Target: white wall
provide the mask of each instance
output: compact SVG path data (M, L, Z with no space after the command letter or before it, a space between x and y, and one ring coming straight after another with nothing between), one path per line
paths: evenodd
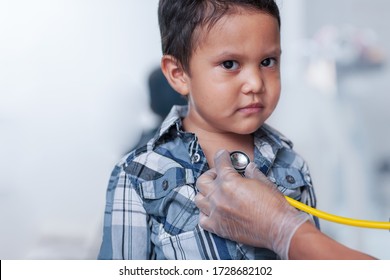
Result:
M0 4L0 142L0 259L39 258L94 258L96 254L96 239L100 239L106 185L112 168L121 155L135 144L143 128L153 125L154 117L149 111L146 78L149 71L159 63L160 51L157 17L157 1L99 0L2 0Z

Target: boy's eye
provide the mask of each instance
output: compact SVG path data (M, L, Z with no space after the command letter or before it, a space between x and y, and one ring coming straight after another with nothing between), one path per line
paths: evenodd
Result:
M268 67L273 67L276 63L276 59L274 58L266 58L268 59L264 59L261 63L261 66Z
M221 63L222 67L228 70L234 70L238 69L239 65L236 61L230 60L228 60Z

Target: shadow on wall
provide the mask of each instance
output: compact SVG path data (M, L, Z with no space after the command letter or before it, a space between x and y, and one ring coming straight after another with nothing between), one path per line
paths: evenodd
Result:
M150 73L148 80L148 84L150 99L150 107L153 112L159 117L159 121L157 125L152 129L143 132L137 144L131 150L135 148L139 147L147 143L154 135L163 121L170 111L173 105L187 105L187 100L170 86L163 73L162 72L159 66Z

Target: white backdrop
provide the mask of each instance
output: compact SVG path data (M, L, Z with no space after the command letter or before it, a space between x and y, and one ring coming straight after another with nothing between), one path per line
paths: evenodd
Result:
M111 170L122 154L134 145L143 129L153 125L154 118L149 109L146 77L153 67L159 64L160 54L158 26L156 13L157 1L52 0L2 0L0 4L0 167L1 171L0 182L0 259L9 258L94 258L96 254L95 243L101 232L101 220L103 216L105 190Z
M148 106L147 74L158 64L161 55L157 16L157 0L140 1L130 0L0 0L0 222L0 259L95 259L100 244L106 187L111 170L122 154L134 145L143 130L153 126L156 120ZM361 158L350 148L348 135L338 132L355 127L353 121L338 125L341 112L339 103L329 95L313 92L305 83L300 45L305 35L304 9L306 1L300 0L279 1L282 15L283 63L283 92L280 104L270 122L294 141L297 149L309 163L318 195L320 207L324 210L355 217L375 213L379 206L345 187L339 190L340 173L343 167L339 160L341 152L348 153L349 179L344 181L361 189L363 194L370 174L365 174L360 165ZM350 246L364 250L382 258L390 258L388 233L351 229L324 223L324 231ZM382 216L366 215L367 219L383 219Z

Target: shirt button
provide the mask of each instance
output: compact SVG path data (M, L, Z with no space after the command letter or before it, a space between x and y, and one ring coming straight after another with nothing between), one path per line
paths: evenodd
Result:
M311 179L309 175L305 175L305 180L310 183L311 181Z
M199 162L201 158L199 154L197 153L195 153L192 157L192 163L198 163Z
M162 187L164 191L168 189L169 184L167 180L164 180L162 183Z
M294 177L290 175L287 175L286 178L287 182L291 184L294 184L296 182Z

